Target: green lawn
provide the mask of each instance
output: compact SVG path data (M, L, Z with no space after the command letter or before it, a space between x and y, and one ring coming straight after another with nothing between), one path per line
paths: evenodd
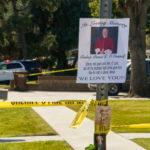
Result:
M150 150L150 138L136 138L138 139L133 139L133 141L139 145L147 150Z
M72 150L72 149L66 142L62 141L46 141L42 142L31 142L15 143L1 143L0 146L0 150Z
M7 137L20 136L37 135L54 135L57 133L41 118L40 117L32 108L0 108L0 137Z
M150 123L150 101L146 100L148 101L137 100L139 101L131 100L110 100L108 105L113 107L112 119L111 124L112 126L123 125L135 124L146 123ZM150 132L150 128L148 129L137 129L119 128L112 128L113 131L118 132ZM95 116L95 108L94 106L90 106L89 110L88 115L87 117L93 120L94 120ZM81 107L79 106L70 106L68 107L76 111Z

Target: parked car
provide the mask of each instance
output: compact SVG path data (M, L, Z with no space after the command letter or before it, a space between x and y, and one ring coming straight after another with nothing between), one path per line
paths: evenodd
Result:
M109 84L109 86L108 95L112 96L116 96L120 91L120 87L121 89L120 84L116 84L112 83L113 84ZM95 91L97 86L97 84L88 84L88 88L91 90Z
M0 82L8 84L7 83L6 81L14 80L14 75L12 71L2 70L0 70ZM8 81L8 83L9 83L9 82Z
M5 61L0 63L0 70L12 71L13 72L27 72L27 74L40 73L41 73L41 67L37 60L18 60L14 61ZM26 79L31 80L37 80L37 77L38 75L34 76L28 76L28 78ZM9 80L1 82L0 83L2 84L4 83L9 84Z
M0 73L3 75L5 71L12 72L26 72L26 70L24 66L21 62L17 61L3 61L5 62L1 62L0 65ZM5 80L1 79L0 84L9 84L10 81L12 79L10 75L10 79L8 77L7 80Z
M19 60L24 66L26 71L27 71L28 75L29 74L41 73L42 72L40 63L36 60ZM38 75L34 76L30 76L29 75L28 80L37 80Z
M127 82L118 84L112 83L114 84L109 84L109 92L108 90L109 95L113 96L117 95L120 91L128 91L130 87L130 83L131 69L131 60L128 60L127 65L126 80L126 81ZM148 83L150 86L150 59L146 59L146 66L148 79ZM96 90L96 84L88 84L89 89L92 90Z
M1 62L0 65L0 70L5 70L15 72L26 72L26 70L24 66L21 62L17 61L11 61L9 62Z

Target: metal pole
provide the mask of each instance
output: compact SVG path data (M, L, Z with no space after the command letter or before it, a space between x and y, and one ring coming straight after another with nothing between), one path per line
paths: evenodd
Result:
M100 18L111 18L112 10L112 0L100 0ZM94 140L95 150L106 150L106 134L94 134ZM108 98L108 84L97 84L96 99L97 100L109 99Z

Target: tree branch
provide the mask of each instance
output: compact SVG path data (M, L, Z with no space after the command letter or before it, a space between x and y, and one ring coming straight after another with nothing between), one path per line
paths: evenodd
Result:
M32 3L31 0L27 5L27 6L22 9L18 9L17 7L17 10L18 12L23 11L24 11L30 7Z

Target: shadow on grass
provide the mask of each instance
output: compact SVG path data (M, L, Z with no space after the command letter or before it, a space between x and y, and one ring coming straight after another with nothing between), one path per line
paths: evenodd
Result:
M0 139L0 143L4 143L13 142L25 142L25 140L17 139Z

